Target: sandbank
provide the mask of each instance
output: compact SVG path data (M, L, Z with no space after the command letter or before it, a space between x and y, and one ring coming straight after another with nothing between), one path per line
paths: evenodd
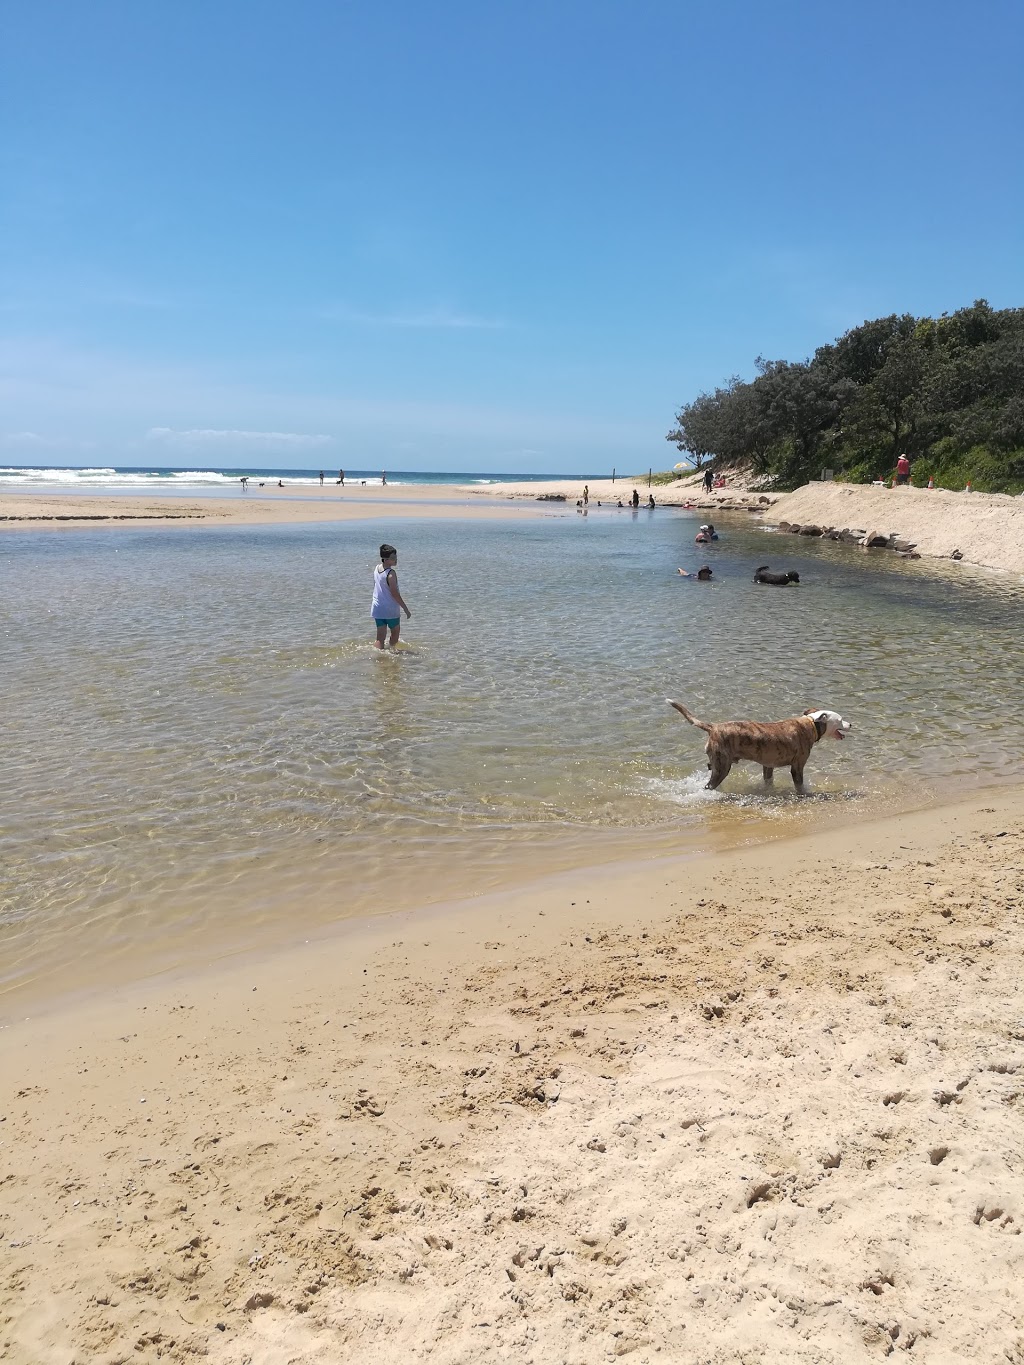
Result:
M966 563L1024 574L1024 498L1006 495L929 490L907 486L894 488L815 482L780 497L771 508L770 520L841 528L850 527L887 535L892 533L914 543L918 553L927 557L960 558Z
M316 942L6 1022L0 1124L3 1355L12 1362L185 1362L561 1361L858 1362L904 1351L920 1362L1021 1358L1022 1188L1024 789L1002 789L954 806L708 857L564 874L527 890L347 928Z
M332 486L300 493L274 487L214 496L183 496L176 494L94 494L80 491L10 492L0 489L0 530L94 528L236 526L303 524L373 519L382 521L402 517L456 517L462 519L514 519L537 514L537 510L498 500L482 502L468 498L467 490L449 486L388 486L355 484L342 490Z

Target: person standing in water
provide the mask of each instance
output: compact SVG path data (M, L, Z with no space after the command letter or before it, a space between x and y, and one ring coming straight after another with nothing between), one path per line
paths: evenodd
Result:
M387 482L386 473L387 472L382 470L382 486L386 486Z
M323 469L319 473L319 484L323 488L325 475Z
M582 501L585 507L589 504L589 486L585 484L583 491Z
M408 620L412 615L399 590L396 569L397 551L391 544L385 543L379 547L380 563L374 568L374 585L371 612L376 628L375 648L384 650L386 636L391 632L387 643L392 647L397 645L400 634L400 614L403 610Z

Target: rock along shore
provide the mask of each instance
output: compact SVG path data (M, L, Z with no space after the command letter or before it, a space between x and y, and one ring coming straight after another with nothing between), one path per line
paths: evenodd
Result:
M999 494L963 493L907 487L890 489L871 486L813 483L778 497L767 516L782 530L808 536L822 536L871 548L885 548L907 555L945 558L1016 573L1024 573L1024 499Z

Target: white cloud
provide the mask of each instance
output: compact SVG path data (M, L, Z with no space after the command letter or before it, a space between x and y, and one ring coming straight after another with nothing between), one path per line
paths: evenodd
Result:
M274 431L258 431L205 428L180 430L164 427L155 427L147 430L146 439L171 444L192 446L231 445L308 447L317 447L331 444L333 437L323 434L308 434Z
M47 445L46 439L32 431L23 431L0 434L0 443L7 445Z

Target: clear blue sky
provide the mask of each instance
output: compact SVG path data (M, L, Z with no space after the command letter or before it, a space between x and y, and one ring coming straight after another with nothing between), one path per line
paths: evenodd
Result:
M863 319L896 310L938 314L985 296L995 307L1024 305L1024 7L1016 0L863 0L855 4L580 0L169 0L5 1L0 69L0 463L143 464L584 472L669 466L677 456L663 438L680 403L736 373L750 377L756 355L796 360Z

